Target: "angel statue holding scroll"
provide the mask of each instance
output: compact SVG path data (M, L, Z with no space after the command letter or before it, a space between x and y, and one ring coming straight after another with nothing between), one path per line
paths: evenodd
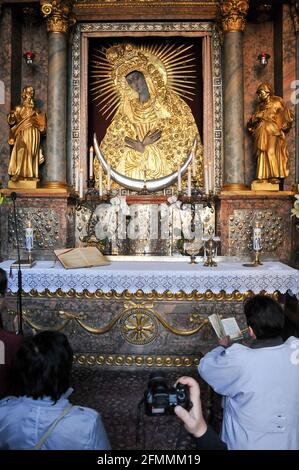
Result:
M189 106L183 98L192 93L192 78L190 74L195 66L187 64L193 60L190 53L186 51L192 46L181 46L177 48L168 44L158 46L134 45L130 43L121 43L98 52L98 59L94 61L94 81L92 90L98 100L102 101L102 111L108 115L115 114L100 145L100 149L105 158L119 174L139 180L153 180L164 177L176 171L182 165L193 147L196 164L196 177L199 182L202 178L202 147L197 126Z

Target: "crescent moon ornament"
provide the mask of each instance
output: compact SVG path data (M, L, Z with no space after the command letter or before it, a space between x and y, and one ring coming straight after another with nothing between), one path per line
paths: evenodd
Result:
M119 173L112 168L110 168L111 174L111 178L117 183L121 186L135 191L143 191L146 186L147 191L152 192L161 190L171 185L177 180L178 176L178 170L166 176L153 180L149 180L147 181L131 178ZM94 146L96 155L100 163L106 172L107 174L108 165L106 160L100 149L95 132L94 135ZM197 143L197 139L195 137L194 141L193 146L187 158L181 167L180 172L182 176L185 173L188 167L192 160L192 156Z

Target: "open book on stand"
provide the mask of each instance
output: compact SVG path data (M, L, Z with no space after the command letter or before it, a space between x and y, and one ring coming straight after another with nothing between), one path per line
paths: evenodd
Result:
M57 256L59 260L66 269L77 268L92 267L106 265L110 264L106 257L95 247L84 247L80 248L76 248L62 249L54 250L55 255Z
M233 317L223 319L222 320L218 314L211 314L208 318L218 338L221 338L228 335L232 340L236 340L244 338L235 318Z

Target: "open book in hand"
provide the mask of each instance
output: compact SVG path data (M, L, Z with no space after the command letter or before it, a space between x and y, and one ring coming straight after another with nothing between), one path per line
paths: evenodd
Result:
M55 255L57 256L59 260L66 269L77 268L92 267L106 265L110 264L106 257L95 247L84 247L80 248L76 248L62 249L54 250Z
M231 340L236 340L244 338L235 318L233 317L223 319L222 320L218 314L211 314L208 318L218 338L221 338L225 336L230 336Z

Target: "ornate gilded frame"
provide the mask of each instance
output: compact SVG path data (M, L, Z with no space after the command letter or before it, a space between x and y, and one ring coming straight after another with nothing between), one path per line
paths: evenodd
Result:
M155 36L200 36L204 33L210 33L212 38L212 70L213 92L214 122L214 135L215 161L215 191L220 191L222 184L222 156L223 150L222 121L223 117L222 104L221 52L219 38L214 22L193 22L189 21L179 22L156 22L87 23L81 23L76 26L73 39L72 58L72 171L74 181L76 165L80 163L80 157L87 156L88 105L87 94L88 40L95 37L109 37L132 36L136 37Z

